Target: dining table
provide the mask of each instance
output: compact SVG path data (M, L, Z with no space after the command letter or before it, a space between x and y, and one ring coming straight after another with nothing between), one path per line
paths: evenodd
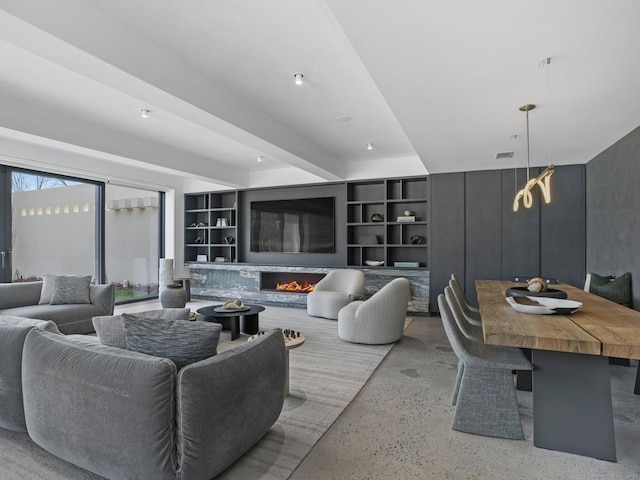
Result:
M476 287L485 344L526 348L531 350L531 359L533 366L533 443L537 447L577 454L610 461L616 461L615 438L611 392L609 357L640 359L640 312L615 303L568 284L560 283L551 287L566 292L568 300L578 301L583 305L575 312L568 314L536 314L517 311L506 301L506 289L524 286L509 281L477 280Z

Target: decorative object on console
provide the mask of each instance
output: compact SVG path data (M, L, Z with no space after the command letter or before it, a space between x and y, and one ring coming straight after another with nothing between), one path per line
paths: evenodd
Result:
M369 266L380 266L384 265L384 261L380 260L365 260L365 264Z
M374 213L371 217L371 221L374 222L382 222L383 220L383 215L379 213Z
M410 237L410 240L411 244L420 244L422 241L422 237L419 235L414 235Z
M173 283L166 285L166 289L162 290L159 295L160 302L163 308L184 308L186 304L186 297L187 297L185 289L180 284L176 283Z
M409 268L418 268L419 266L419 262L396 261L395 261L394 263L394 267Z

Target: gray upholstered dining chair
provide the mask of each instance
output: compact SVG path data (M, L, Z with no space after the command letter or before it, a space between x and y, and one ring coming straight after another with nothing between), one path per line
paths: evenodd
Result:
M352 343L371 344L386 344L396 342L402 337L407 313L408 303L411 297L410 282L405 278L400 277L393 280L387 284L366 301L354 301L340 310L338 316L338 334L341 339Z
M480 327L481 325L481 316L478 308L470 304L468 300L464 294L456 277L453 273L449 282L449 286L452 290L455 297L466 320L471 324Z
M484 342L482 328L468 321L465 317L460 307L459 300L455 297L454 290L449 286L445 288L445 297L452 312L453 317L461 333L467 338L475 341Z
M361 270L349 269L338 269L329 271L315 286L313 291L307 295L307 313L311 316L320 317L337 320L339 310L354 300L353 297L364 293L364 275Z
M532 365L518 348L492 346L465 338L458 328L444 294L440 294L437 299L445 331L455 353L459 357L458 370L452 401L456 408L452 428L455 430L482 435L512 439L524 439L512 371L517 370L532 370Z

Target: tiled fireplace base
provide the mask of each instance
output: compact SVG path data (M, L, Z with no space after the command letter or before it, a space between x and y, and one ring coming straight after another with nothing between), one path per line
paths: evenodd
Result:
M261 289L261 272L275 272L325 274L335 268L325 267L275 266L234 263L194 263L190 265L191 277L191 295L195 298L205 298L214 301L222 301L239 298L248 303L306 308L306 293L278 292L270 289L266 290ZM393 279L399 277L406 277L411 285L412 297L408 309L410 313L428 315L429 283L429 271L424 269L362 268L365 278L365 294L372 295Z

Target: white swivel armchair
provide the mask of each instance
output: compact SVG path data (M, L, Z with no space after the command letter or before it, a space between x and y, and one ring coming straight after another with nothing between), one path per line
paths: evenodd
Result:
M364 274L359 270L344 269L329 271L325 277L316 284L314 290L307 295L307 311L309 315L337 320L340 309L348 304L352 301L352 296L362 295L364 292Z
M355 301L341 309L338 316L338 333L341 339L352 343L373 344L385 344L398 341L403 335L406 314L411 294L409 281L405 278L396 278L386 285L369 299L365 301Z

